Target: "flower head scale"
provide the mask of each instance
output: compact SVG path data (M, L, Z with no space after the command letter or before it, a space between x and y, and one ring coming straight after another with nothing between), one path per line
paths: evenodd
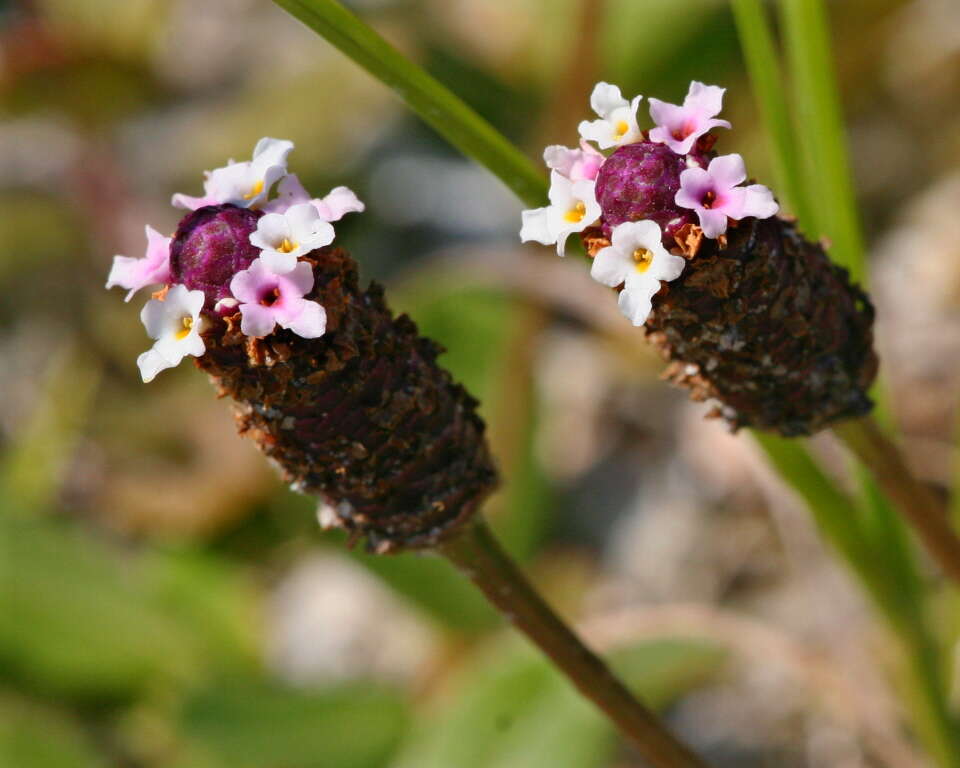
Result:
M713 119L722 110L722 100L725 89L693 81L690 86L682 106L664 102L654 98L649 99L651 117L657 125L648 133L651 141L664 143L679 154L684 155L690 152L698 138L715 127L732 128L727 120Z
M115 256L105 287L109 289L115 286L129 289L124 301L129 302L133 295L139 290L149 285L166 284L170 278L170 246L172 238L164 236L148 225L145 228L147 240L146 255L142 258L133 258L120 255Z
M698 167L684 170L680 176L680 188L675 195L675 202L679 206L691 209L697 213L704 235L709 238L716 238L726 232L728 218L738 220L748 217L767 218L777 213L779 208L770 190L762 185L739 186L746 178L746 171L742 157L736 153L713 158L706 170Z
M286 174L287 157L294 147L291 141L264 137L255 145L252 161L238 162L231 161L225 166L205 173L204 192L203 197L191 197L177 193L172 198L173 207L195 210L204 206L228 203L244 208L256 208L265 203L273 184Z
M637 112L642 96L637 96L631 101L627 101L621 94L619 87L601 81L595 86L590 99L591 107L600 119L592 121L582 121L578 128L581 137L588 141L595 141L601 149L605 149L631 143L640 139L642 135L637 123Z
M303 298L313 288L314 278L310 265L299 261L292 270L282 274L272 272L263 258L257 258L247 269L237 273L231 281L230 288L236 300L240 302L238 309L241 314L241 332L248 337L264 337L273 332L276 325L289 330L304 338L316 338L322 336L326 327L326 313L319 303Z
M555 170L551 172L551 183L549 194L550 205L543 208L522 211L521 241L526 242L532 240L547 245L556 244L558 255L565 256L565 244L569 235L576 232L581 232L591 225L600 215L601 211L595 197L595 182L586 180L572 181Z
M150 299L141 311L141 319L150 338L155 339L153 347L139 356L137 362L144 383L151 382L161 370L177 366L186 355L198 357L204 354L205 345L201 335L204 323L201 313L205 300L204 292L198 290L190 291L182 285L175 285L168 291L163 299Z
M316 209L321 219L327 222L339 221L347 213L365 211L365 205L352 190L344 186L335 187L324 198L312 198L300 182L296 174L288 174L278 184L276 198L264 205L262 210L266 213L284 213L292 206L304 203L311 203Z
M610 246L602 249L596 254L591 269L591 275L595 280L611 287L624 284L618 300L621 311L636 326L643 326L652 308L652 297L661 289L661 281L671 281L680 276L686 263L684 258L668 253L662 244L662 232L655 221L646 220L621 224L613 229Z
M545 148L543 155L546 166L572 181L595 180L599 171L605 160L605 156L584 140L580 141L580 149L573 149L560 145L552 145Z
M282 213L268 213L258 220L256 231L249 235L250 243L262 250L261 258L268 269L277 274L289 273L296 266L298 257L318 248L328 245L334 240L335 235L333 227L326 221L322 219L316 207L310 202L290 206Z

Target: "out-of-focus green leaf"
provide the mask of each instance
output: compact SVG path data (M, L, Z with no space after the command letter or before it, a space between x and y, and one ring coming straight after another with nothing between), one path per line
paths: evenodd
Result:
M35 690L77 699L112 700L129 697L148 684L177 675L192 666L188 635L167 617L148 604L135 572L99 541L51 520L15 518L0 509L0 672Z
M489 629L498 623L497 613L486 601L478 590L448 562L433 555L410 553L387 557L371 555L355 550L350 555L383 580L384 584L408 599L444 625L460 631L474 633Z
M95 750L87 737L79 727L66 717L11 695L0 694L0 766L7 768L104 768L108 764Z
M369 685L354 685L325 690L293 690L266 683L245 683L235 682L198 693L188 700L182 716L182 731L186 739L224 768L377 768L388 765L408 720L403 698L394 691Z
M835 79L828 18L823 0L783 0L780 5L798 118L803 129L797 131L803 157L807 191L818 230L815 234L829 237L832 242L831 253L832 259L848 269L854 282L866 283L867 269L852 176L846 144L846 134L840 99Z
M238 569L210 554L197 550L160 550L144 558L141 568L146 589L153 604L184 627L189 627L191 642L208 670L233 673L245 671L251 672L259 669L261 652L257 627L261 625L257 592Z
M441 701L435 702L437 712L423 719L399 761L400 768L571 768L591 768L606 765L618 738L603 716L536 652L512 639L478 655L457 677ZM662 707L715 672L725 656L716 647L702 642L670 639L643 643L613 655L615 669L651 706Z
M770 146L777 183L802 227L816 232L816 226L810 211L798 154L795 150L796 140L785 93L779 59L766 14L764 0L732 0L732 7L754 96L761 114Z
M99 378L98 372L76 351L64 351L50 365L34 413L8 453L0 459L0 495L6 498L7 505L19 511L38 511L48 507L59 491L63 470L74 448L78 431L88 413Z

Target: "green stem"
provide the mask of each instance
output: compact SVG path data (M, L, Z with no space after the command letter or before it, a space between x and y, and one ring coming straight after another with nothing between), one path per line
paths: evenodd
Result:
M335 0L273 0L280 6L324 38L376 78L388 86L419 116L457 149L494 173L526 204L537 205L546 197L547 186L544 174L532 165L521 151L458 97L420 67L405 57L377 33Z
M593 701L631 740L644 758L655 768L706 768L706 764L664 727L656 716L635 698L633 694L614 676L604 662L584 645L572 631L544 601L501 548L485 524L480 520L437 548L454 563L520 631L524 632L567 676L585 696Z

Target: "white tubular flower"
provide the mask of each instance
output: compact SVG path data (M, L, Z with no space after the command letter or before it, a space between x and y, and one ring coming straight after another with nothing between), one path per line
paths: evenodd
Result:
M257 230L249 235L250 243L262 250L261 258L267 269L276 274L284 274L292 271L296 266L299 257L313 250L330 244L334 240L335 232L331 224L324 220L314 205L308 202L291 206L283 213L269 213L259 218Z
M295 146L291 141L264 137L256 144L251 161L241 162L230 161L228 165L205 173L204 197L191 197L181 194L174 194L172 204L176 207L194 210L203 206L228 203L247 208L256 208L265 203L271 187L286 174L287 157Z
M141 311L141 318L149 337L156 340L152 348L139 356L137 362L144 383L151 382L161 370L177 366L186 355L198 357L204 354L205 344L200 335L205 321L200 314L205 302L204 292L200 290L189 291L184 285L173 285L162 300L150 299Z
M675 280L682 272L686 263L683 258L669 253L662 245L662 233L658 224L650 220L623 223L612 229L611 246L604 248L597 253L591 269L591 276L600 283L613 287L623 284L618 303L623 314L630 319L634 326L640 326L644 324L652 308L652 297L660 290L661 282Z
M565 256L565 241L570 234L583 231L600 217L601 210L595 196L595 182L590 180L572 181L555 170L551 174L551 184L549 192L550 205L543 208L523 211L520 237L523 242L534 241L547 245L556 244L558 255Z
M595 141L601 149L605 149L635 142L641 139L642 135L637 122L637 112L642 96L636 96L631 102L622 97L619 87L601 81L595 86L590 99L591 107L601 119L593 121L581 121L578 129L582 138L589 141Z

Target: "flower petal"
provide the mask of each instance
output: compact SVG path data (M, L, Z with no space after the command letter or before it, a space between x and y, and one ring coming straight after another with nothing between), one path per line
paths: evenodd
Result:
M301 297L309 292L312 288L314 284L314 275L311 266L305 262L298 262L294 269L283 276L299 294Z
M552 244L557 240L551 233L548 224L548 206L537 209L524 210L521 215L522 219L522 226L519 234L522 242L534 241L546 245Z
M744 162L741 155L735 153L716 157L709 164L707 171L715 184L718 194L727 189L733 188L746 180L747 176Z
M756 184L745 187L746 198L743 207L743 215L759 218L767 218L776 214L779 210L779 206L774 198L770 189L763 185Z
M352 212L361 212L365 211L365 205L354 192L345 186L338 186L331 190L324 198L313 202L322 218L329 222L339 221L345 214Z
M697 211L701 227L705 236L709 238L716 238L720 235L725 233L727 228L727 214L721 210L701 208Z
M635 326L643 326L652 308L652 297L659 289L659 281L630 281L620 293L618 299L618 305L621 311L631 322Z
M269 308L256 303L245 303L240 305L239 309L241 313L241 332L245 335L251 337L263 337L269 335L274 330L276 323L273 311Z
M291 252L285 253L273 250L263 250L260 255L259 259L262 263L264 268L275 275L284 275L294 270L298 263L297 256L297 252Z
M632 260L616 247L610 246L602 249L597 253L591 266L591 277L598 282L611 287L615 287L624 281L632 269Z
M325 334L326 322L326 313L323 307L315 301L304 300L302 304L302 310L292 322L288 322L285 327L304 338L317 338Z
M176 366L163 357L153 348L144 352L138 356L137 363L143 382L148 383L152 381L160 371Z
M684 106L695 110L705 117L712 117L718 114L722 109L722 100L726 89L718 86L706 85L697 81L692 81L684 101Z
M624 99L618 86L601 81L596 84L591 94L590 101L591 107L596 114L602 118L607 118L613 110L621 107L628 106L629 102Z

